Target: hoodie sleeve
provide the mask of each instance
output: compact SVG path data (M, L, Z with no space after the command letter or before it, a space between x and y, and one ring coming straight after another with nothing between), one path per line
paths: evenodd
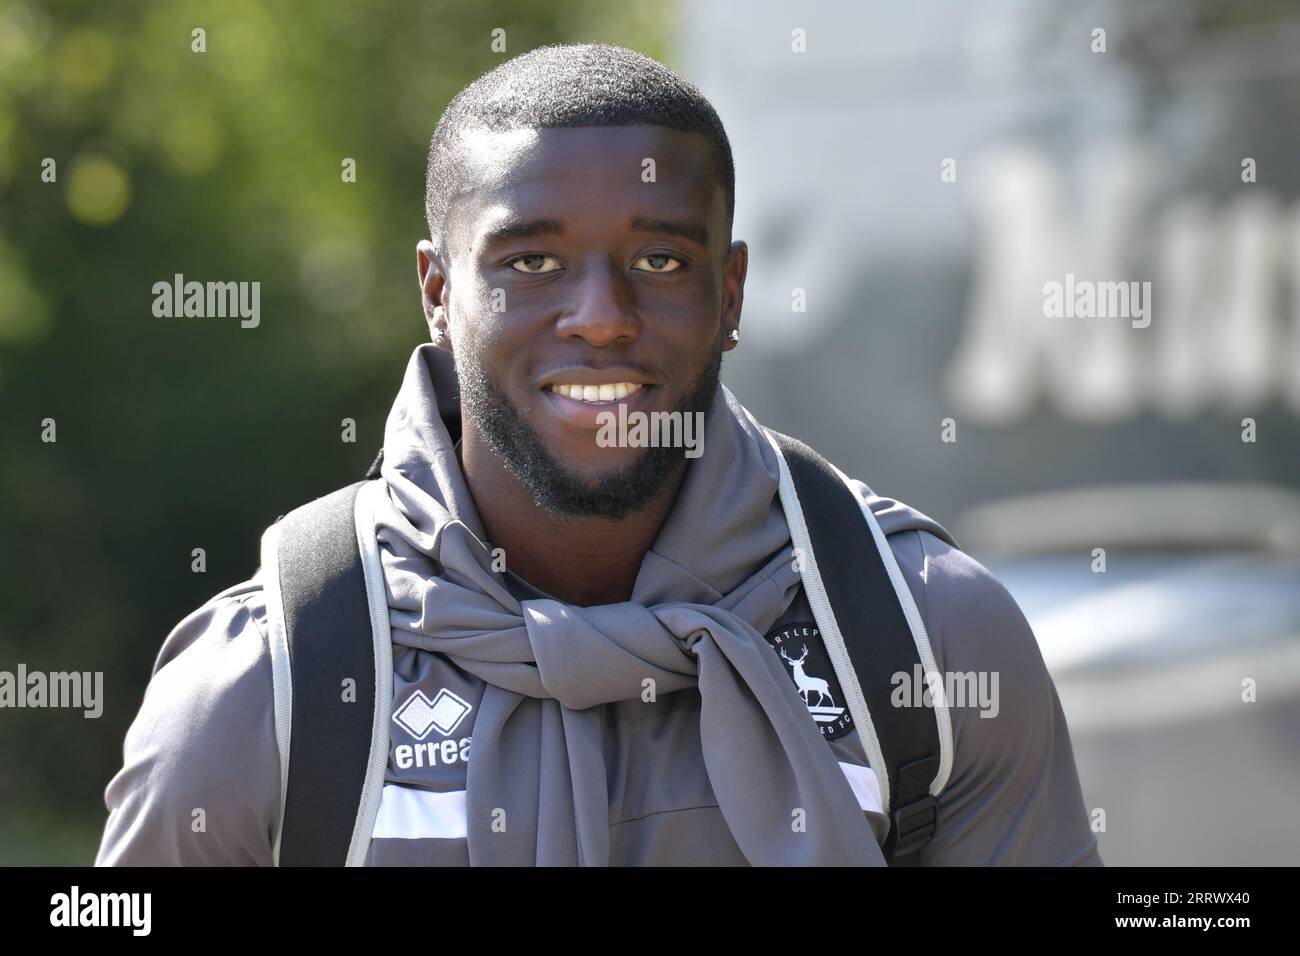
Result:
M920 864L930 866L961 865L1103 866L1085 805L1065 717L1033 632L1016 602L989 570L945 540L923 529L890 534L889 540L923 616L939 670L946 675L975 672L990 693L951 708L955 758L948 783L939 796L936 834L921 852Z
M263 592L256 576L215 596L180 622L163 642L139 711L125 737L123 766L104 790L109 815L95 865L272 865L272 841L279 814L280 768L275 732L272 675L265 625L266 613Z

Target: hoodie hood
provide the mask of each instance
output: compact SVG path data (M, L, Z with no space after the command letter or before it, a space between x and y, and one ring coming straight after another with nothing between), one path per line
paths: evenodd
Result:
M911 530L928 532L953 547L957 547L956 542L948 531L936 521L922 512L904 503L892 498L877 495L867 490L866 501L881 527L885 535Z

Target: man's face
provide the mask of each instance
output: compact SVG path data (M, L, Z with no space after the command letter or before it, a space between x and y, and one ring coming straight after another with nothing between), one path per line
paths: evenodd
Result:
M447 229L451 273L427 243L421 244L421 279L428 311L442 304L461 389L465 442L482 441L544 506L559 513L619 517L645 502L684 461L682 448L601 447L597 440L604 412L707 412L717 391L721 353L733 346L726 333L737 327L748 253L743 242L727 247L725 197L716 180L706 137L652 126L533 130L478 134L466 149L464 187L449 209ZM654 182L642 181L647 159L654 161Z

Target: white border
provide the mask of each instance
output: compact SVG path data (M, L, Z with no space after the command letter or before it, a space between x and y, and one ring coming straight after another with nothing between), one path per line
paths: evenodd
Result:
M943 680L934 681L928 676L940 674L924 622L900 567L883 531L866 501L859 498L860 509L871 530L885 567L905 615L933 697L940 747L940 765L928 792L937 797L946 786L952 770L954 748L950 712L943 690ZM857 495L857 491L848 477L832 464L833 468L852 493ZM861 483L872 494L865 484Z
M388 604L376 533L374 496L388 493L381 478L371 480L357 492L354 514L355 526L365 579L374 647L374 704L371 745L358 813L348 850L346 866L364 866L384 795L390 737L388 723L391 718L393 678L392 661L392 643Z
M287 790L292 719L293 687L282 600L278 556L278 544L281 519L264 531L261 544L261 559L267 618L268 642L273 675L273 698L276 738L280 761L280 799L272 850L273 865L280 866L280 851Z
M440 792L396 784L386 784L383 788L382 809L378 816L373 831L373 839L467 839L467 825L466 791Z
M764 430L765 435L776 453L780 469L779 492L792 542L803 557L801 573L805 594L844 694L869 763L872 768L885 768L886 764L868 708L824 587L803 513L788 465L776 441ZM888 774L883 772L877 774L882 811L889 814L890 796Z
M764 434L777 455L780 471L779 491L793 543L804 554L803 568L804 590L844 693L871 767L886 767L879 740L842 635L826 594L803 513L788 465L776 440L764 429ZM937 673L937 666L923 621L891 548L867 502L859 497L849 478L832 464L833 469L858 501L907 622L925 673ZM940 747L940 766L928 790L936 797L947 784L951 772L953 748L950 714L940 686L934 709ZM883 812L889 814L891 797L887 773L876 773Z

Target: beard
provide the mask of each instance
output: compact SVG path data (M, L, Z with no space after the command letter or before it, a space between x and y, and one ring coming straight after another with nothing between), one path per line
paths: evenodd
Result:
M668 446L645 448L637 458L618 471L593 480L571 472L547 452L538 434L520 411L492 381L473 355L462 361L458 352L456 362L463 412L472 418L489 446L511 474L526 486L538 506L554 514L575 517L601 517L618 520L650 502L663 488L683 460L682 449ZM708 365L687 387L676 410L686 414L708 413L719 385L723 338L719 336Z

